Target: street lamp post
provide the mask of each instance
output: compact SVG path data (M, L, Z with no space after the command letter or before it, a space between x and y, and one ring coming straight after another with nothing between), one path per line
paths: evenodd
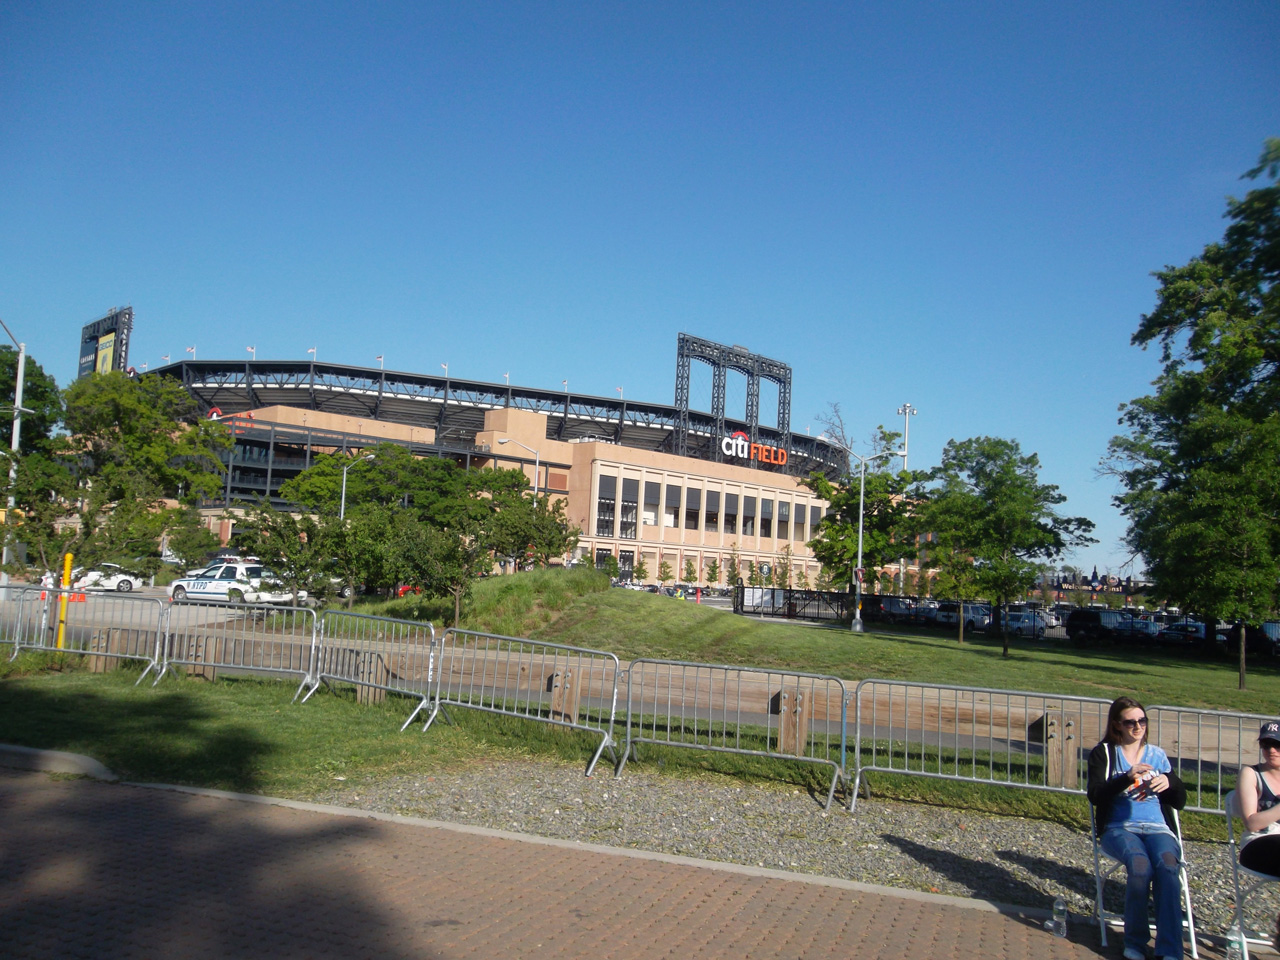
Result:
M7 501L8 512L6 516L6 523L10 520L16 501L14 491L17 457L20 445L21 425L22 414L27 411L22 407L25 371L25 343L18 342L7 326L0 320L0 324L18 349L15 373L15 393L13 407L13 421L11 437L11 455L9 465L9 493ZM0 586L7 586L9 579L6 566L12 561L9 533L5 529L2 561L6 568L0 570Z
M902 453L903 463L903 472L907 471L909 440L909 427L910 417L917 414L918 410L908 402L897 409L897 414L904 417L904 440ZM899 557L899 595L905 594L905 557Z
M860 486L857 558L855 572L855 588L856 592L854 616L851 625L852 632L860 633L864 630L861 615L862 569L863 534L864 528L865 476L867 463L882 458L902 454L885 451L865 458L846 450L852 456L860 462Z
M540 456L539 451L527 446L520 441L509 438L499 438L498 444L505 444L509 442L513 442L527 451L535 454L535 472L533 492L533 502L536 507L538 500L538 496L540 476Z
M865 476L867 464L880 458L904 456L904 451L883 451L864 458L853 452L842 443L822 434L818 439L825 440L841 448L845 454L859 461L860 465L860 482L857 555L854 577L855 583L855 606L851 623L851 631L857 633L863 632L863 623L861 617L862 558L863 546L865 490Z
M340 520L345 519L345 504L347 484L347 474L350 468L361 462L375 459L374 454L367 454L357 459L352 461L343 466L342 472L342 479L340 509Z

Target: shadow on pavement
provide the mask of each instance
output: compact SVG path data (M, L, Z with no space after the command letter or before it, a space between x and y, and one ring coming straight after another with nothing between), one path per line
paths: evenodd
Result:
M0 875L0 955L9 958L66 957L249 958L375 956L395 960L435 956L424 932L412 930L378 903L378 864L362 862L356 841L379 828L375 822L335 817L321 821L278 807L266 808L166 791L0 770L0 846L5 850ZM423 930L451 920L426 913L419 920Z

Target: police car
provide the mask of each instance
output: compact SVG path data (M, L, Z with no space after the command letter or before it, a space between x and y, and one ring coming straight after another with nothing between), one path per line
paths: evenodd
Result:
M224 562L210 567L196 574L175 580L167 589L169 597L177 603L186 600L240 603L287 604L293 603L293 595L258 563L240 562ZM307 597L306 592L299 590L298 595L299 603Z

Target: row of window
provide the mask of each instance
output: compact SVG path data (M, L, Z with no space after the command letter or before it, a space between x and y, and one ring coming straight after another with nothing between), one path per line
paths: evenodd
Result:
M617 477L600 475L596 510L596 536L613 537L616 522L618 539L638 539L638 516L645 526L658 526L660 516L663 527L674 528L682 524L688 530L805 541L805 505L779 499L743 495L674 484L663 484L653 481L644 481L643 513L639 509L640 480L632 478L622 478L620 500ZM815 530L822 516L822 506L809 506L809 527Z

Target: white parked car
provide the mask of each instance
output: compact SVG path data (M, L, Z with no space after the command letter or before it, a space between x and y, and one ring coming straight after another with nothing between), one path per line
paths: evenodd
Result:
M1021 612L1012 612L1007 615L1007 629L1016 636L1030 636L1038 638L1044 637L1047 626L1045 618L1037 611L1023 611Z
M100 590L128 592L141 588L144 584L144 579L124 570L119 565L111 563L102 563L98 567L87 572L73 580L72 587L78 590Z
M294 596L258 563L231 562L214 565L196 576L184 577L174 581L166 590L173 601L191 600L242 603L291 604ZM299 602L306 599L308 593L299 590L298 597Z

